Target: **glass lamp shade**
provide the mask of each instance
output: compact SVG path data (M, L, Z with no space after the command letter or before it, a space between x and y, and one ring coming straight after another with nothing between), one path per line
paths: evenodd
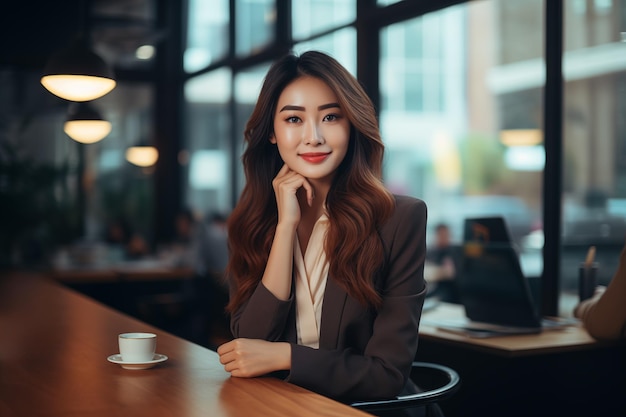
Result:
M101 140L109 134L112 128L111 123L103 120L99 121L88 120L86 121L67 121L64 126L64 130L67 135L78 142L88 144L97 142Z
M66 48L53 55L45 66L41 80L42 85L52 93L66 100L80 102L93 100L107 94L115 87L116 83L112 69L106 64L104 60L87 47L86 43L79 39Z
M67 135L78 142L88 144L98 142L109 134L112 128L111 123L103 119L98 112L86 103L73 103L70 107L67 120L64 125L64 130Z
M143 167L148 167L154 165L158 159L158 152L156 148L152 146L135 146L129 147L126 151L126 159L131 163L138 166Z

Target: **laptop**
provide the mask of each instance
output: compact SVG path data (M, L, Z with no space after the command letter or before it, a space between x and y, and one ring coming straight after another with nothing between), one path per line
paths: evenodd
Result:
M503 217L499 216L492 216L490 217L466 218L464 224L464 232L463 239L465 243L469 242L492 243L511 243L512 241L510 232Z
M466 318L459 320L445 320L434 323L440 329L458 332L474 337L488 337L506 334L528 334L539 333L544 329L562 328L573 323L571 320L555 318L542 318L536 309L528 282L522 271L517 252L513 246L504 219L495 217L476 219L466 219L463 257L457 278L460 300L465 309Z

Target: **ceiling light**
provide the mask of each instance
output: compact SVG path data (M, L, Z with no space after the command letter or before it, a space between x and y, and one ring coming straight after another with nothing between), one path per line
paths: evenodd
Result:
M130 147L126 151L126 159L131 163L138 166L143 167L148 167L153 165L157 162L158 158L158 152L156 148L152 146L146 145L139 145Z
M44 69L41 84L52 93L66 100L79 102L93 100L103 96L111 91L116 85L112 69L108 66L104 60L90 49L82 38L78 38L68 47L58 52L51 57Z
M111 123L103 119L99 113L92 106L87 103L82 102L80 103L72 103L69 108L67 120L64 125L64 130L67 135L78 142L88 144L98 142L109 134L112 128Z

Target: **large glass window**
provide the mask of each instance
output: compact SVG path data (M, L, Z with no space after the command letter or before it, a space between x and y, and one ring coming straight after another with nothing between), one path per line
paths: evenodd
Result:
M228 53L229 43L228 29L229 25L229 0L188 0L187 27L187 42L184 54L184 69L188 72L197 71L224 57Z
M345 24L352 23L356 16L356 0L300 0L292 2L292 16L293 38L297 40L304 39L316 34Z
M275 0L236 0L235 4L236 10L236 51L237 55L242 56L252 55L270 45L275 40L276 14L276 7Z
M354 28L350 27L330 33L332 34L327 35L304 42L299 43L294 46L295 53L302 53L311 50L316 50L324 52L332 56L336 59L354 75L356 76L356 32Z
M444 97L446 76L451 71L446 71L443 66L449 60L443 56L448 52L452 54L457 53L462 54L463 43L456 42L456 48L449 48L441 43L446 41L443 31L449 32L449 26L445 26L447 17L455 15L453 10L447 13L439 15L430 15L391 26L383 30L387 52L387 57L381 64L381 81L382 89L389 98L387 102L390 110L396 109L401 111L436 114L442 114L445 106ZM452 24L465 22L461 15L458 22L448 22ZM456 59L463 65L460 54ZM402 74L399 78L394 76Z
M237 181L237 196L240 193L245 182L245 178L241 161L241 156L245 148L243 133L247 122L252 112L255 105L266 74L269 69L270 63L249 68L236 74L234 86L235 86L236 125L237 129L235 136L235 142L237 146Z
M562 197L563 229L561 269L562 300L576 300L578 266L583 261L590 246L596 246L596 260L599 265L599 283L606 286L616 269L626 233L626 125L623 118L626 113L626 43L621 40L620 32L626 30L626 0L583 1L569 0L564 2L564 53L563 70L565 82L564 87L563 126L563 192Z
M186 194L186 205L194 211L208 215L215 212L224 214L230 212L231 182L230 174L231 154L230 142L231 130L231 119L229 105L231 97L231 72L227 69L221 69L189 79L185 86L186 111L185 132L185 149L178 159L184 167L184 174Z
M464 218L491 215L504 216L516 245L520 250L523 267L528 276L541 276L541 250L527 250L525 243L535 230L541 230L543 152L541 126L543 77L540 70L543 62L543 0L506 1L477 1L451 7L383 28L381 35L380 87L381 95L380 125L387 151L384 169L385 180L390 190L423 198L429 206L429 244L433 241L435 224L444 223L450 227L453 243L461 243Z

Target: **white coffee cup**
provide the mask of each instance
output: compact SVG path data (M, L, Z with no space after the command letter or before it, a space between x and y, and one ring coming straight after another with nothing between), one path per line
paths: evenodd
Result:
M152 333L133 332L119 334L118 339L120 354L124 362L133 363L138 363L147 362L153 360L155 355L157 338L156 334Z

